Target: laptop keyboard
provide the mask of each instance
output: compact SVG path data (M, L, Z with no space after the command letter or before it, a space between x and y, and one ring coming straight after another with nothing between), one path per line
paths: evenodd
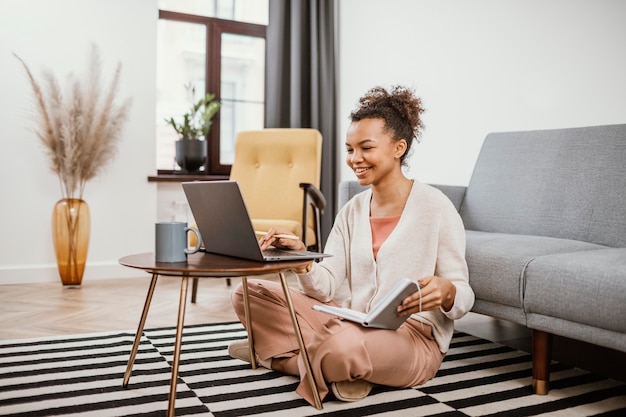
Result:
M262 251L264 256L279 256L284 255L287 253L289 253L289 251L282 250L273 248L269 248Z

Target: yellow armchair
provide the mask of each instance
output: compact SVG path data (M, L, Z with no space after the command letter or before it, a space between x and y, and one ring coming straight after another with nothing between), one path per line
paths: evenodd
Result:
M321 171L322 135L318 130L303 128L284 128L239 132L236 137L234 158L229 179L238 182L242 195L255 230L265 232L274 227L286 228L299 237L312 250L321 251L320 217L326 204L326 200L319 189ZM193 279L192 286L192 302L196 301L198 278ZM195 238L190 234L190 240ZM189 243L195 246L195 241Z
M317 129L286 129L266 129L255 131L244 131L237 134L235 146L235 156L231 170L230 179L238 182L240 188L255 230L266 232L272 227L283 227L300 237L307 245L317 251L321 250L320 216L326 203L325 198L319 190L321 168L322 136Z

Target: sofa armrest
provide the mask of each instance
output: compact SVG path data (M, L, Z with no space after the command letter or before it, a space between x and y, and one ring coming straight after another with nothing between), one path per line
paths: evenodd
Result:
M368 186L361 186L356 180L344 180L339 183L337 206L339 210L344 205L356 194L369 188ZM444 185L430 184L444 193L451 201L457 210L459 211L464 198L467 187L465 186L458 186Z
M369 186L361 186L358 181L352 180L344 180L339 183L338 191L337 208L338 210L342 208L352 197L360 192L365 190L369 188Z
M440 185L440 184L429 184L432 186L440 190L450 199L457 211L459 211L464 199L467 187L465 186Z

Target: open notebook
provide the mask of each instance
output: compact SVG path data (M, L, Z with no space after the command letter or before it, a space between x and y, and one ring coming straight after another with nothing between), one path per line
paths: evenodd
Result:
M396 310L405 298L414 293L420 290L419 285L415 282L406 278L402 280L387 293L385 297L372 308L369 313L364 313L346 308L323 305L314 305L312 308L317 311L323 312L355 322L367 327L395 330L409 318L407 317L398 317Z

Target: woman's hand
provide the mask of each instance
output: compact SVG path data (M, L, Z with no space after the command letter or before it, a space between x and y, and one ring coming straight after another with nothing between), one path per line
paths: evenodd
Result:
M277 248L303 251L306 250L305 244L296 236L288 230L279 228L272 228L259 240L259 244L262 250L264 250L273 245Z
M273 245L276 248L293 250L304 251L306 250L306 245L296 236L286 229L272 228L258 241L262 251ZM303 274L310 271L311 263L304 268L300 269L291 269L297 274Z
M405 299L402 304L397 310L399 316L408 316L423 311L433 310L442 307L446 312L452 308L456 294L456 288L452 282L444 278L436 276L429 276L416 281L422 290L414 293ZM421 293L421 306L420 303L420 291Z

